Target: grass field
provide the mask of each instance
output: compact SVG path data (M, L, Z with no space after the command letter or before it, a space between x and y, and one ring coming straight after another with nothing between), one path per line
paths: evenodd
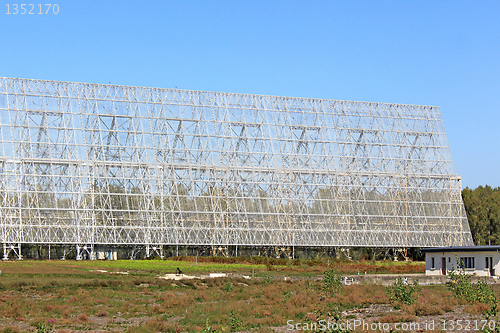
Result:
M71 332L86 331L109 332L213 332L248 331L263 332L286 331L288 321L313 323L323 318L333 318L340 313L339 321L360 318L391 323L417 321L427 318L479 318L487 306L481 303L471 304L453 296L446 286L424 286L415 305L392 305L383 285L358 285L346 286L338 293L327 293L324 289L324 281L314 279L321 276L330 267L343 274L352 274L360 271L370 273L418 273L424 270L423 263L357 262L328 261L290 261L261 258L244 259L198 258L176 258L176 260L112 261L26 261L0 263L0 331L7 332ZM174 273L178 267L185 273L198 276L214 272L233 273L233 278L183 280L179 281L159 279L160 274ZM256 278L246 279L242 275L252 276Z

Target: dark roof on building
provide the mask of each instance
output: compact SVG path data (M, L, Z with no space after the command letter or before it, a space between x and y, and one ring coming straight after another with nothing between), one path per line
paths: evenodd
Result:
M447 247L427 248L423 248L419 250L423 253L434 252L477 252L500 251L500 246L498 245L487 245L483 246L455 246Z

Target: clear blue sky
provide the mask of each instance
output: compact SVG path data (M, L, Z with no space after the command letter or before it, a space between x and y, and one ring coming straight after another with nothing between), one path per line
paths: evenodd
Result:
M84 82L230 92L440 106L456 170L462 177L464 185L472 188L482 185L500 186L500 1L270 1L59 1L59 14L7 15L6 4L10 4L10 12L14 12L13 2L2 1L0 20L0 76ZM35 4L34 13L39 11L38 2L30 2Z

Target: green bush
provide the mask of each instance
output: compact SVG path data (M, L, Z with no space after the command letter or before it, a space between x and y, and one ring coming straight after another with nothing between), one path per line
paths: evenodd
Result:
M241 331L242 325L241 321L237 315L235 314L234 310L230 312L229 320L230 318L230 324L231 332Z
M484 332L500 332L500 323L496 295L490 285L488 285L485 279L480 279L477 284L473 284L471 280L471 276L465 273L464 269L458 270L452 269L449 273L449 279L448 286L451 291L458 297L466 300L470 303L484 303L489 305L488 309L483 312L483 318L488 324L492 320L495 324L492 330L489 325L482 330Z
M466 300L471 303L477 303L496 304L496 297L490 285L483 279L479 280L477 284L473 284L471 280L471 276L465 273L463 270L457 271L453 269L449 273L449 279L448 286L450 290L458 297Z
M470 303L475 303L479 302L488 304L489 306L487 310L483 312L483 317L489 324L492 320L495 324L494 329L490 329L490 325L485 329L483 329L483 332L500 332L500 322L499 313L497 305L497 299L496 295L489 284L488 285L485 279L480 279L478 283L472 286L470 295L468 299Z
M343 287L342 281L342 277L333 270L329 269L325 271L325 276L323 281L324 283L324 290L326 294L331 295L341 291Z
M233 284L230 282L228 282L224 285L223 290L227 292L232 292L234 289Z
M415 279L413 284L407 284L407 278L397 278L393 285L387 287L386 291L392 304L393 303L399 302L403 304L410 305L414 303L417 297L417 293L419 293L421 289L419 285L418 279Z

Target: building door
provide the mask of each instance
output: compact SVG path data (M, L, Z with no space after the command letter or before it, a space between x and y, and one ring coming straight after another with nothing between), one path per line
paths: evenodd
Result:
M492 257L486 257L486 267L489 271L489 276L494 276L495 274L493 267L493 262Z
M442 275L446 275L446 259L444 256L442 259L441 269Z

